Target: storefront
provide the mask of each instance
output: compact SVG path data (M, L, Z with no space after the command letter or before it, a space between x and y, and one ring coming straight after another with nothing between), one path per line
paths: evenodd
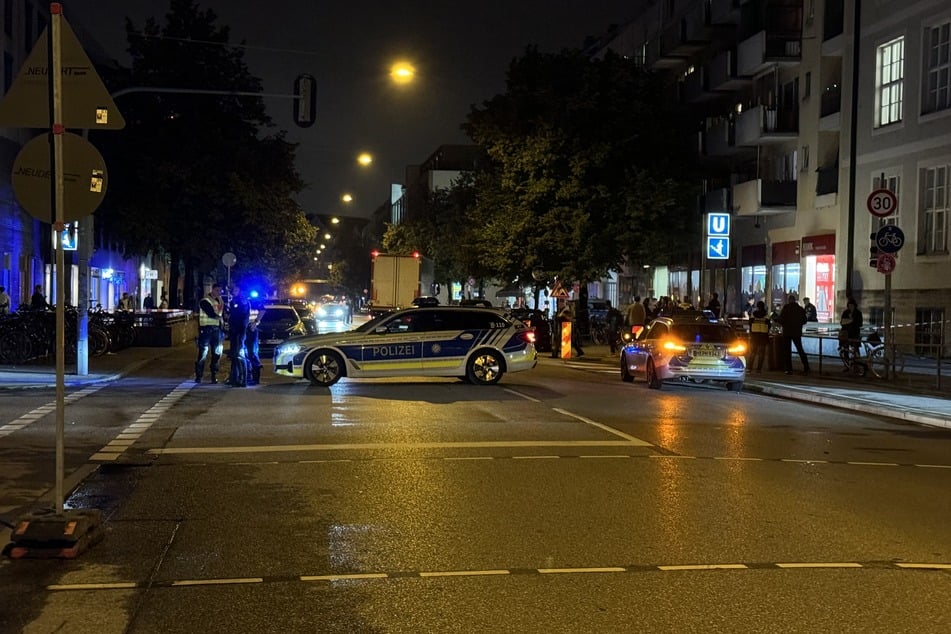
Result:
M759 301L765 301L767 283L766 246L760 245L748 245L743 247L741 253L741 304L744 308Z
M789 293L799 294L800 276L800 241L789 241L772 244L771 286L771 306L779 309L785 304Z
M835 234L830 234L804 237L801 241L802 275L802 293L804 297L809 297L817 309L818 322L829 322L836 321L835 293Z

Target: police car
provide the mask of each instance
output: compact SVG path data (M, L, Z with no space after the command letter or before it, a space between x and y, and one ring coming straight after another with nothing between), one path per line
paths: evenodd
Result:
M725 323L718 321L711 313L704 311L678 311L670 315L662 316L656 319L634 339L626 342L620 353L620 377L625 382L632 382L637 377L643 377L649 388L659 389L664 381L676 381L697 383L712 382L722 383L731 391L741 391L745 378L747 345L740 335Z
M374 319L351 331L293 338L276 347L273 367L278 375L303 378L318 386L331 386L343 377L361 378L415 376L457 377L479 385L496 384L504 373L533 369L537 362L533 329L497 310L444 306L432 306L403 309Z

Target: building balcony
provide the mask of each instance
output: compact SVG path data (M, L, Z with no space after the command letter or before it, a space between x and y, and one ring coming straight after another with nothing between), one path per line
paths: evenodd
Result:
M708 120L705 129L700 133L700 156L705 157L718 158L735 156L747 150L735 143L735 123L731 120L724 118L719 118L714 120Z
M840 131L841 92L839 86L835 85L825 89L822 94L820 100L820 110L819 131Z
M734 213L738 216L773 215L782 213L795 212L797 199L797 181L766 181L762 179L755 179L734 185L732 191Z
M844 34L844 0L825 0L824 6L823 25L823 42L828 41L841 36Z
M705 65L707 84L711 91L732 92L742 90L751 83L751 78L740 76L737 69L737 56L735 50L725 50L716 55L712 60Z
M732 43L735 39L740 16L738 0L735 2L736 10L733 16L721 9L716 20L714 14L716 4L728 5L734 4L733 0L725 2L718 0L700 0L691 7L684 16L685 30L687 41L704 42L728 42Z
M773 35L763 30L740 42L737 51L738 55L737 70L739 75L752 76L775 64L784 65L794 65L800 63L801 57L801 35L791 36Z
M702 37L698 39L692 39L688 34L688 21L686 17L682 19L674 20L663 29L660 36L662 50L671 56L687 58L703 50L710 42L710 37Z
M798 109L782 109L770 108L760 105L743 112L737 117L736 126L736 144L742 146L758 146L784 142L798 138Z
M708 74L705 67L697 68L680 82L680 96L683 103L698 103L707 102L722 97L723 93L710 90L707 78Z
M663 37L656 37L645 44L646 54L645 64L647 68L654 70L673 70L678 69L685 65L688 59L688 54L680 53L675 52L666 48Z
M709 17L710 23L716 25L723 25L738 26L741 18L740 0L708 0L702 3L708 7Z
M732 188L721 188L719 189L711 190L699 196L699 203L698 208L701 214L716 213L731 213L733 208L732 199Z

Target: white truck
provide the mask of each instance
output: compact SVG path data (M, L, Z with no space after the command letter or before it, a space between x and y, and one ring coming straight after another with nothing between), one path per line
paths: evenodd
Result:
M417 297L430 294L433 281L433 261L416 253L407 256L386 254L373 252L371 258L371 276L370 311L374 316L410 306Z

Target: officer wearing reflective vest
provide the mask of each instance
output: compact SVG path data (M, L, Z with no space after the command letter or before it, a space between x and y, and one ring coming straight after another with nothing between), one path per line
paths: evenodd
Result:
M217 383L217 374L222 351L222 318L224 307L219 284L215 283L208 294L199 301L199 334L197 342L198 350L198 356L195 365L195 382L200 384L204 371L205 359L210 355L211 383Z
M750 315L750 353L747 366L750 371L762 372L763 361L766 356L769 344L770 319L763 300L759 300Z

